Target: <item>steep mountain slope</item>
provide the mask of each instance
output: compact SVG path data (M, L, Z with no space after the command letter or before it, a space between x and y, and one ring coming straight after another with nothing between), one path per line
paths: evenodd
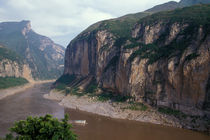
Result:
M6 48L1 45L0 46L0 77L22 77L28 80L28 81L32 81L33 79L31 73L31 71L29 67L26 63L23 58L14 52Z
M32 70L32 74L35 80L36 79L52 79L57 77L62 74L63 70L63 68L64 48L61 46L55 43L47 37L39 35L32 30L31 27L30 21L23 21L19 22L6 22L0 23L0 43L8 47L9 49L14 51L19 55L23 57L29 65L30 69Z
M154 106L164 106L180 110L188 114L195 115L199 115L210 114L210 93L209 88L210 70L210 54L209 50L210 34L210 5L198 5L168 12L162 12L148 16L144 15L136 20L131 24L126 20L130 16L127 17L100 22L90 27L75 38L69 45L66 50L64 75L69 75L75 77L69 82L69 86L79 87L82 89L87 87L93 80L101 89L125 96L132 96L137 101L142 102L146 102Z

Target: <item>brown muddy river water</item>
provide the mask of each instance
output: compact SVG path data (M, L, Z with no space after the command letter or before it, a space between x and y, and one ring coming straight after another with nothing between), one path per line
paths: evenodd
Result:
M64 108L60 106L54 101L48 100L43 98L43 94L48 93L49 84L43 84L41 85L37 85L25 91L9 97L0 100L0 137L2 137L8 132L8 128L12 126L13 122L18 120L25 119L28 115L37 116L43 115L47 113L55 116L56 117L61 118L64 116L64 112L69 114L72 120L87 120L88 124L84 126L80 125L74 125L74 131L77 133L80 140L210 140L210 136L200 133L192 131L158 125L133 121L114 119L76 110L68 109Z

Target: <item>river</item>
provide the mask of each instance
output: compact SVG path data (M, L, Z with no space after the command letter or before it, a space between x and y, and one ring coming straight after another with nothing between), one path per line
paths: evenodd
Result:
M84 126L78 125L73 125L73 130L77 133L80 140L142 140L202 140L209 140L210 136L205 135L205 134L192 131L159 125L152 124L126 120L114 119L93 114L81 111L64 108L61 106L59 106L57 102L45 99L43 95L49 92L50 84L39 84L23 92L5 98L0 101L0 137L2 137L8 132L8 128L12 126L15 121L23 119L30 115L33 116L39 116L47 114L51 114L58 118L63 118L65 112L70 115L70 119L75 120L87 120L88 124Z

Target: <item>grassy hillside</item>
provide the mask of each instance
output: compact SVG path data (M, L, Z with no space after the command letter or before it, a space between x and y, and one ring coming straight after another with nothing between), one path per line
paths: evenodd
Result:
M22 85L27 83L29 82L25 79L20 77L19 78L13 77L0 77L0 89L4 89L8 88Z

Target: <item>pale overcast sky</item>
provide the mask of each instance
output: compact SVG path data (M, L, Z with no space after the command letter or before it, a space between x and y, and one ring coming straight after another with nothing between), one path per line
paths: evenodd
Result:
M168 0L0 0L0 22L12 21L31 20L32 28L38 33L50 37L53 41L66 47L73 38L83 30L92 24L98 21L117 17L122 16L126 14L140 12L152 7L158 4L160 4L170 1ZM180 0L173 0L178 1Z

